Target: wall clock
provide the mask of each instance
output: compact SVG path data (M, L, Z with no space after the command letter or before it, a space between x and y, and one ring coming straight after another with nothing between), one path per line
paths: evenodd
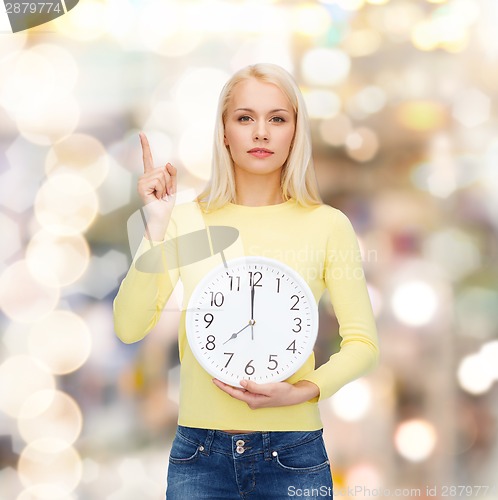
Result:
M241 378L261 383L284 381L300 368L312 352L318 332L318 309L311 289L299 273L280 261L260 256L249 256L228 261L211 271L201 280L192 293L186 314L187 339L194 355L204 369L214 377L228 384L239 387Z

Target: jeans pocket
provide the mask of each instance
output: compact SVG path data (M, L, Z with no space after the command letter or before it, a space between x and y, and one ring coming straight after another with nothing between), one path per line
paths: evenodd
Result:
M200 445L186 438L177 432L177 433L173 441L171 450L169 458L169 462L173 464L186 464L194 462L199 457Z
M273 452L275 463L282 469L292 472L298 472L307 473L319 471L330 467L330 465L322 437L318 436L312 440L304 443L289 447L284 448Z

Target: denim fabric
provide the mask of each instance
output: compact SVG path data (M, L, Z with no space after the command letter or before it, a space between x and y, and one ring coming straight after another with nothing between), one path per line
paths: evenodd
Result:
M221 431L178 426L169 459L166 500L223 500L227 499L276 500L294 498L305 499L332 498L332 480L330 467L322 435L322 430L309 431L259 432L243 434L232 434Z

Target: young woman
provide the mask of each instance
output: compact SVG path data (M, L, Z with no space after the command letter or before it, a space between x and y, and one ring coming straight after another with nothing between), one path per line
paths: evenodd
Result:
M317 302L327 288L340 326L341 348L325 364L316 368L313 353L296 373L284 382L262 384L243 379L242 390L212 378L195 359L186 338L184 309L180 319L179 344L181 367L180 405L177 431L171 450L168 470L167 499L282 499L297 495L303 498L332 497L332 481L330 467L323 441L318 402L329 397L345 384L364 374L376 365L378 357L377 334L362 268L357 238L345 214L320 202L312 164L309 124L302 96L293 78L282 68L269 64L259 64L241 69L227 82L220 95L215 135L211 181L194 202L175 206L176 170L169 162L165 167L155 167L146 137L140 133L145 171L138 183L138 190L143 201L147 230L130 269L122 283L114 303L115 328L118 336L125 342L134 342L143 338L156 323L178 279L184 285L184 305L205 273L220 264L220 254L183 258L192 248L180 243L183 236L209 226L232 226L238 229L239 239L224 251L227 260L240 256L259 255L280 260L300 273L310 287ZM136 262L150 247L171 241L176 252L162 251L163 272L149 273L137 269Z

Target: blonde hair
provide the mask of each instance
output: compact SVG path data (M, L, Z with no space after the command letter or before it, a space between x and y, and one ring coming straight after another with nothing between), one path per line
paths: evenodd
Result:
M211 178L205 188L196 199L204 211L211 211L221 207L230 202L235 202L236 196L235 182L232 159L228 149L224 142L224 127L228 106L235 87L238 83L251 78L276 85L286 96L292 105L295 115L296 126L290 152L281 174L281 187L284 200L293 198L299 203L305 206L322 204L318 189L313 166L311 140L308 117L303 97L293 77L285 70L277 65L266 63L262 63L248 66L235 73L225 85L222 90L219 98L215 128Z

